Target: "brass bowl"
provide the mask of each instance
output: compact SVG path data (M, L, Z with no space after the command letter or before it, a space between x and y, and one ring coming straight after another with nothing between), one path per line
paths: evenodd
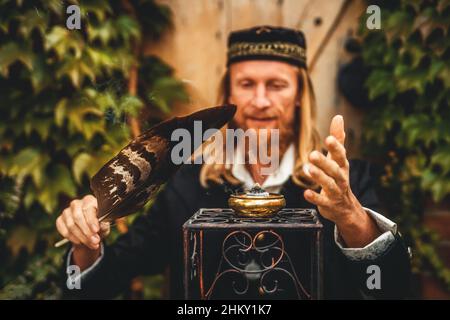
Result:
M238 215L246 217L268 217L272 216L285 207L286 203L283 195L271 193L266 196L256 196L243 193L239 194L232 194L228 200L229 207L233 209Z

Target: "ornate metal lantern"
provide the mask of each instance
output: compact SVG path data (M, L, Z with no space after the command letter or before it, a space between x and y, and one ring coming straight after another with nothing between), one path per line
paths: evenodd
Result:
M320 299L322 295L322 225L315 210L290 208L282 210L270 217L247 217L238 215L231 209L201 209L196 213L183 225L184 243L184 272L185 298L192 299Z

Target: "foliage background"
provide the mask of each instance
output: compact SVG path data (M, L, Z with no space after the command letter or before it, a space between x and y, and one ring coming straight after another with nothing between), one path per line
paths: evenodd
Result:
M118 152L132 137L130 124L142 129L160 120L169 112L173 103L187 99L182 83L172 76L172 69L156 58L141 55L141 44L145 37L146 41L157 41L163 32L171 27L171 13L168 7L144 0L124 1L70 1L44 0L40 1L0 0L0 262L0 298L13 299L50 299L60 297L61 258L65 250L53 248L53 243L59 239L54 224L56 218L72 199L89 193L89 177L97 171L101 165ZM81 30L66 29L66 8L71 4L79 4L82 17ZM162 278L143 279L151 284L144 292L145 297L158 298ZM139 123L136 118L144 120Z
M450 272L437 253L436 245L439 240L436 234L423 226L423 217L427 203L449 203L450 185L450 0L417 0L413 1L399 0L391 1L372 1L368 4L377 4L381 9L381 30L369 30L366 26L366 14L361 17L362 57L368 75L366 86L371 108L367 111L363 135L363 143L365 154L382 165L383 169L379 183L380 193L392 217L396 220L413 250L413 272L418 273L427 270L432 272L450 292Z

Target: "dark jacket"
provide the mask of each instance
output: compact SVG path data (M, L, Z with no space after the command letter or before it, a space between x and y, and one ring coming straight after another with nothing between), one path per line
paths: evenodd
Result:
M113 298L128 286L130 279L136 276L162 273L166 267L170 266L170 298L183 299L183 252L182 225L200 208L226 208L230 190L229 186L218 186L206 190L200 184L199 179L200 165L184 165L166 185L164 190L160 192L149 212L138 217L130 227L128 232L120 237L112 246L105 246L104 257L97 267L82 279L82 290L69 290L64 286L67 298ZM410 272L409 254L402 239L397 233L394 241L382 255L375 260L351 261L343 254L334 242L334 224L321 216L324 227L324 295L325 299L404 298L409 294ZM361 161L352 160L350 164L350 177L352 191L363 206L379 212L379 205L369 171L369 165ZM285 196L287 207L304 208L316 208L304 199L302 189L289 180L285 184L280 192ZM379 265L381 272L381 289L368 290L366 282L368 277L367 267L373 264Z

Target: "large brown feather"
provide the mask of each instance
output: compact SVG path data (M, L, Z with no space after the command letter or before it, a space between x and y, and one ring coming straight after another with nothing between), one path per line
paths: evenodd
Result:
M205 109L187 116L175 118L161 123L151 128L132 141L98 171L91 180L91 188L98 202L98 217L103 221L111 221L135 212L144 206L146 202L154 196L159 188L180 167L173 164L170 159L171 149L173 145L170 140L171 132L178 128L186 128L193 136L194 121L202 121L203 131L212 128L219 129L232 119L237 107L231 105L227 105Z

